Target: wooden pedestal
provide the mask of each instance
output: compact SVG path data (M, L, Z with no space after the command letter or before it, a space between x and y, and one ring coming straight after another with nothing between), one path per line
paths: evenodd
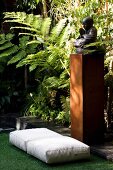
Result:
M103 142L104 138L104 56L98 55L87 55L83 56L82 54L71 54L70 57L70 102L71 122L71 136L85 143L90 145L93 144L99 144Z

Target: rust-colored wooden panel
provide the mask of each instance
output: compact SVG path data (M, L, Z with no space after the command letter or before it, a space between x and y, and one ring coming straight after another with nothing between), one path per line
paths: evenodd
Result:
M85 143L90 144L98 144L103 142L104 134L104 56L99 54L96 55L96 52L95 55L86 55L82 56L81 54L71 54L70 57L70 102L71 122L71 136Z
M71 54L70 59L70 104L71 120L71 133L72 137L73 137L81 141L83 141L83 97L82 80L82 55L79 55Z

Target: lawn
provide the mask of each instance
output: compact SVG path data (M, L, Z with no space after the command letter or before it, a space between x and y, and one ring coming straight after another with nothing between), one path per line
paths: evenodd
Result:
M92 155L91 156L90 160L86 161L77 161L69 163L60 164L48 165L37 159L27 154L23 151L9 144L8 138L9 134L7 133L0 133L0 170L65 170L63 169L68 170L113 170L113 163L109 161L103 159L99 157Z

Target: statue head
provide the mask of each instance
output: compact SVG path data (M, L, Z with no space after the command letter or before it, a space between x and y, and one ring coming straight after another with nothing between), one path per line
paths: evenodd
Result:
M93 18L92 18L88 16L89 17L84 18L82 22L83 26L85 30L89 30L93 25Z

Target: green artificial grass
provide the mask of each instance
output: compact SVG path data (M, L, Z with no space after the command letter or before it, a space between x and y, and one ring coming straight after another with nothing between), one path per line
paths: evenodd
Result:
M113 163L109 161L103 159L99 157L92 155L91 156L90 160L84 161L77 161L68 163L58 164L49 165L29 155L25 152L11 145L8 140L9 136L9 134L7 133L0 133L0 170L65 170L63 169L68 170L113 170Z

